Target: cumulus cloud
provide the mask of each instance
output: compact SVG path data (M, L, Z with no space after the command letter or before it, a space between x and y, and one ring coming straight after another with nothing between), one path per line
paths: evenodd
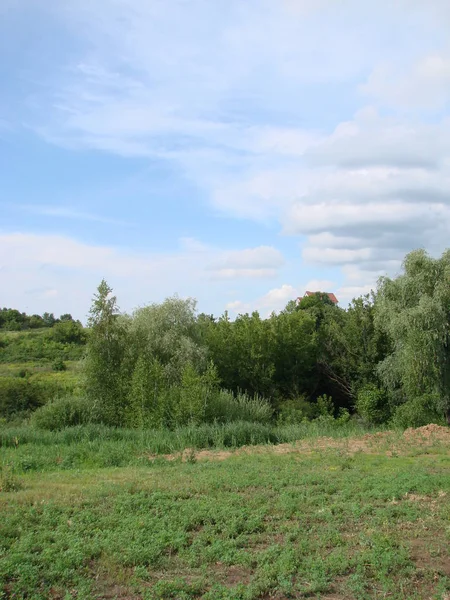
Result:
M304 294L306 290L315 292L320 291L333 291L335 283L328 280L311 280L302 285L294 286L290 284L284 284L278 288L273 288L263 295L248 302L237 300L227 303L226 308L233 315L244 314L253 310L257 310L263 318L270 316L273 312L277 313L284 309L289 302L296 299Z
M405 252L421 245L437 253L446 246L450 221L450 86L449 3L444 0L366 3L354 0L338 5L331 0L251 0L245 3L233 0L220 7L204 0L177 3L172 11L164 1L124 0L76 0L47 9L72 34L77 50L34 97L28 125L47 140L69 148L99 150L124 156L166 161L204 195L212 208L231 217L276 225L285 235L298 237L303 263L340 269L346 281L340 291L346 298L358 289L367 290L381 273L396 268ZM9 248L20 256L35 254L40 264L97 271L112 265L120 277L130 273L158 278L176 270L182 283L185 271L202 272L206 280L261 279L278 276L284 259L276 249L266 245L232 252L207 247L189 237L181 242L181 250L169 256L145 257L114 248L81 246L76 242L53 237L45 246L27 237L8 239ZM287 283L257 298L257 305L265 309L275 305L294 290ZM97 216L59 208L52 214L93 221ZM234 301L232 311L248 305Z

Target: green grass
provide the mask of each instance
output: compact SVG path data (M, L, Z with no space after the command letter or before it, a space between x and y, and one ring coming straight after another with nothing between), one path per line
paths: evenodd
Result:
M18 472L37 471L50 471L56 469L74 469L135 466L140 466L152 461L155 455L179 453L188 448L197 450L206 449L238 448L245 445L290 443L297 440L324 436L338 438L364 433L368 430L354 423L347 423L339 427L332 422L316 422L294 425L277 426L247 422L180 427L172 431L167 429L151 430L116 429L98 425L72 427L56 432L42 431L29 427L0 427L0 445L3 462L13 465Z
M410 444L404 453L350 454L344 440L340 448L309 453L236 455L224 461L197 461L193 452L188 463L158 459L143 464L127 458L130 467L87 469L88 459L69 469L58 462L46 471L19 469L22 448L28 448L30 460L42 450L79 448L79 443L65 431L46 438L40 445L33 439L2 450L10 490L0 494L0 587L4 598L45 599L49 598L188 599L320 598L337 600L345 598L442 599L450 590L450 504L449 449L445 445L423 446ZM138 442L131 432L110 430L103 447L120 453L129 444ZM93 440L85 441L95 465L95 454L102 448Z
M34 361L22 362L0 363L0 376L10 376L17 377L21 372L25 371L32 377L36 375L46 373L53 374L52 362L48 360L46 361ZM82 365L81 361L69 361L65 361L67 369L65 373L69 372L74 373L81 373Z

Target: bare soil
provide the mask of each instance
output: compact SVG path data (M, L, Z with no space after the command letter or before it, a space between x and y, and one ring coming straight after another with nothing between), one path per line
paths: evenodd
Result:
M304 454L331 449L340 449L351 455L358 452L371 453L377 453L384 452L387 456L395 453L402 454L406 452L410 446L430 447L437 444L450 445L450 428L433 424L417 428L409 428L401 435L393 431L378 432L373 434L366 434L358 438L335 438L325 437L275 445L265 445L245 446L231 450L215 450L187 448L181 453L176 453L161 455L146 455L149 460L161 458L171 461L181 458L182 462L211 460L214 461L222 461L234 456L253 454L284 454L299 453Z

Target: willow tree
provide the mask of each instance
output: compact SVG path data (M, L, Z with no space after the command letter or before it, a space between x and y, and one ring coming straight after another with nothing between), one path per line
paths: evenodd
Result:
M416 250L407 255L403 264L403 273L395 279L383 278L379 281L376 305L376 323L390 336L393 351L379 364L379 375L398 403L416 400L421 397L431 400L436 413L445 414L450 425L450 251L448 250L438 259L431 258L424 250Z

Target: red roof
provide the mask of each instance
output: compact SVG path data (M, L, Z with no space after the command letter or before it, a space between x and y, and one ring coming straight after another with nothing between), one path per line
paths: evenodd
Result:
M333 303L333 304L337 304L338 303L338 299L336 297L334 293L324 292L329 298ZM308 297L313 296L318 293L323 293L321 292L316 292L306 291L304 297ZM298 303L299 302L304 298L302 297L297 298Z

